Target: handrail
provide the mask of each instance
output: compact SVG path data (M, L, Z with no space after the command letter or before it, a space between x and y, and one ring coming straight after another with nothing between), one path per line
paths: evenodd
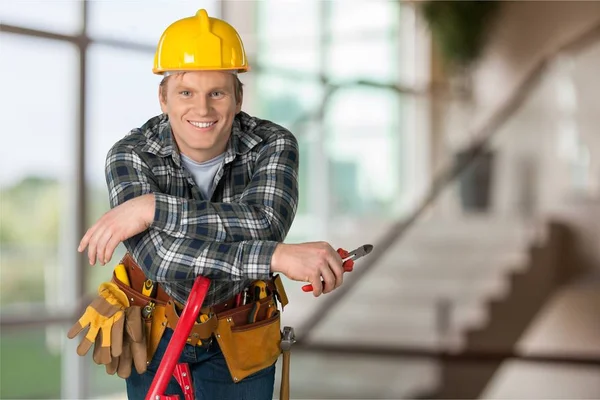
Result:
M465 169L483 154L494 136L500 129L520 108L541 79L551 63L557 56L566 52L575 53L587 48L589 44L600 41L600 21L590 29L569 40L543 55L504 104L471 136L475 138L467 148L465 153L469 156L455 162L436 176L429 191L413 212L407 217L396 222L376 245L370 256L363 261L361 266L346 278L344 284L333 292L324 297L311 317L305 319L306 322L297 329L298 337L298 342L303 342L310 334L328 315L341 300L349 293L365 274L373 270L372 266L408 231L427 208L436 200L443 189L461 175Z
M589 366L598 366L600 362L600 354L596 353L570 352L542 352L518 351L514 349L469 349L458 351L450 351L443 349L435 349L423 347L405 346L391 346L372 344L310 344L303 342L294 344L294 352L318 353L320 354L364 356L383 358L395 358L399 357L414 358L429 358L444 361L454 361L479 363L486 362L495 362L508 360L521 361L535 363Z

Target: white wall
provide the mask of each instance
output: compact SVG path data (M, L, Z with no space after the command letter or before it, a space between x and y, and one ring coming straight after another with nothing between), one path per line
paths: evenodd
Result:
M600 81L597 77L600 69L600 42L587 45L583 51L565 55L553 62L542 80L523 106L503 127L495 136L493 144L498 151L493 187L494 211L502 215L527 212L534 215L543 214L562 205L565 199L574 194L597 198L600 194L600 104L598 97ZM531 70L547 54L600 24L600 2L538 2L505 2L491 32L486 51L474 68L473 77L473 95L471 101L449 109L446 118L444 145L448 156L457 148L465 146L472 138L466 133L476 131L506 102ZM448 196L450 202L456 202L456 196Z
M498 106L504 102L527 73L543 55L600 23L600 2L550 1L518 1L504 3L489 40L485 54L479 63L474 76L475 96L478 111L476 117L475 125L486 119Z

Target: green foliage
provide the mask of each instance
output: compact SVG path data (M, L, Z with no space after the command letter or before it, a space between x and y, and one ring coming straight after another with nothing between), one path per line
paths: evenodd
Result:
M18 334L2 332L2 339L0 343L1 356L0 361L0 398L60 398L60 382L61 374L60 357L49 353L45 346L44 330L39 328L26 331L19 331Z
M475 61L480 55L484 47L488 28L500 5L500 1L473 0L457 1L446 1L430 0L422 3L421 8L422 14L430 29L433 37L441 52L445 62L452 66L463 67Z
M0 212L1 221L0 228L0 243L27 243L32 244L39 243L57 245L61 210L61 205L66 201L66 197L59 183L55 180L36 177L28 177L12 187L4 189L0 192L2 204Z

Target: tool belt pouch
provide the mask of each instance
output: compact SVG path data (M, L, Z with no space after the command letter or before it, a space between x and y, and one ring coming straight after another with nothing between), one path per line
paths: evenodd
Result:
M142 287L146 278L142 270L135 262L127 252L121 262L126 267L131 287L118 280L113 272L112 282L116 284L127 296L130 302L130 306L139 306L142 310L142 321L146 331L147 353L147 362L151 361L167 325L166 307L169 297L159 285L155 299L142 294Z
M260 306L256 318L256 322L248 324L247 320L254 303L247 304L218 314L218 323L215 334L217 340L225 359L233 380L237 383L252 374L268 367L275 363L281 352L280 313L271 294L265 298L260 300Z

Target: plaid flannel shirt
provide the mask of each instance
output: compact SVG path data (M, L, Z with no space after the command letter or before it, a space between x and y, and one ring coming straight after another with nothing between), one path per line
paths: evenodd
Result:
M254 279L269 279L271 258L277 244L285 239L296 213L298 198L298 145L296 139L288 130L271 122L252 117L242 111L235 117L222 168L217 173L214 180L215 189L212 199L204 199L188 171L183 167L167 116L163 114L151 119L141 127L133 130L110 149L106 161L106 174L111 208L140 195L153 193L155 197L155 218L149 229L125 241L125 246L149 278L161 284L168 294L181 303L185 303L196 276L201 275L212 280L204 305L217 304L237 294Z

